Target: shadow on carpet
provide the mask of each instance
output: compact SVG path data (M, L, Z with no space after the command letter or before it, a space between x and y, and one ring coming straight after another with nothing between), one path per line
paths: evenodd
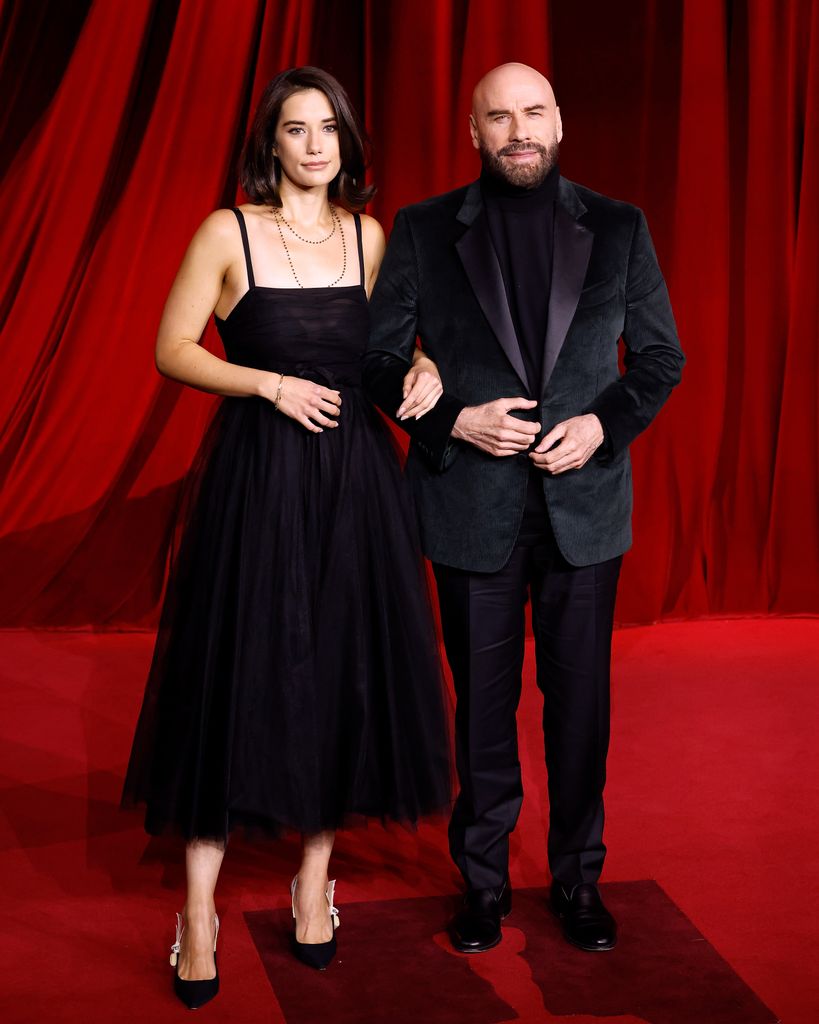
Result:
M619 943L612 952L591 954L574 949L563 940L558 923L548 911L546 888L514 890L512 914L504 924L504 939L498 947L481 955L460 955L451 950L444 928L456 904L451 896L351 903L338 902L342 923L337 933L339 956L327 971L319 973L296 962L290 951L291 911L253 911L244 916L287 1024L311 1024L324 1019L339 1024L439 1024L564 1021L574 1024L608 1019L623 1024L775 1024L776 1018L654 881L638 881L601 885L605 901L619 922Z

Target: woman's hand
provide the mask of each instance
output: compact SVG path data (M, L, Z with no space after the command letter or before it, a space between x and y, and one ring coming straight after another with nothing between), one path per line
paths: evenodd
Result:
M308 430L317 433L322 432L324 427L337 428L342 399L339 391L328 388L309 380L292 376L283 376L277 373L268 373L265 378L261 391L261 396L274 403L278 400L278 411L298 422Z
M443 388L437 365L420 351L416 349L413 358L413 364L404 379L403 390L403 401L396 414L400 421L412 417L418 419L433 408L443 393Z

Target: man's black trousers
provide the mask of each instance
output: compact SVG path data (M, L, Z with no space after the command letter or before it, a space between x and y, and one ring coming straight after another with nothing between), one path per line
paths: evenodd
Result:
M525 634L525 602L531 598L538 685L544 697L543 724L550 807L548 854L552 877L569 885L598 880L606 851L603 842L603 793L609 737L610 655L614 605L621 558L580 568L569 565L561 555L550 532L531 543L518 543L504 569L494 573L473 573L435 564L445 648L456 688L456 752L460 789L449 828L450 851L469 888L479 889L502 886L508 870L509 835L516 824L523 796L517 741L516 713L520 696Z

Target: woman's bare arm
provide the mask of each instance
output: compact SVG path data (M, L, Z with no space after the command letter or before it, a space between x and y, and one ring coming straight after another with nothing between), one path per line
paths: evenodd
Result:
M362 245L364 257L366 288L368 298L371 293L376 280L386 247L386 243L384 233L378 221L367 215L361 214L362 236Z
M200 341L209 317L216 307L225 288L236 292L234 306L246 289L246 280L229 282L230 266L241 266L244 279L244 263L238 226L232 211L220 210L210 215L197 231L186 253L171 289L160 324L155 351L156 366L160 373L194 388L227 397L258 396L276 404L279 411L295 420L312 432L321 432L323 427L337 428L341 401L340 392L304 379L234 364L202 348Z
M205 327L221 296L229 268L242 248L235 216L229 210L217 210L205 220L192 239L170 291L160 323L155 350L156 367L161 374L200 390L225 396L241 397L255 395L274 398L278 385L278 374L232 364L203 348L200 343Z

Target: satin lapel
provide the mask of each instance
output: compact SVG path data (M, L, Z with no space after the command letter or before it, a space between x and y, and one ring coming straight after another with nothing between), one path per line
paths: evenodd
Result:
M576 310L591 254L594 236L589 229L581 225L559 201L555 206L553 270L548 315L547 330L540 395L544 395Z
M456 243L456 248L478 301L504 352L529 393L529 385L524 364L510 312L500 266L492 243L485 212L481 209L467 230Z

